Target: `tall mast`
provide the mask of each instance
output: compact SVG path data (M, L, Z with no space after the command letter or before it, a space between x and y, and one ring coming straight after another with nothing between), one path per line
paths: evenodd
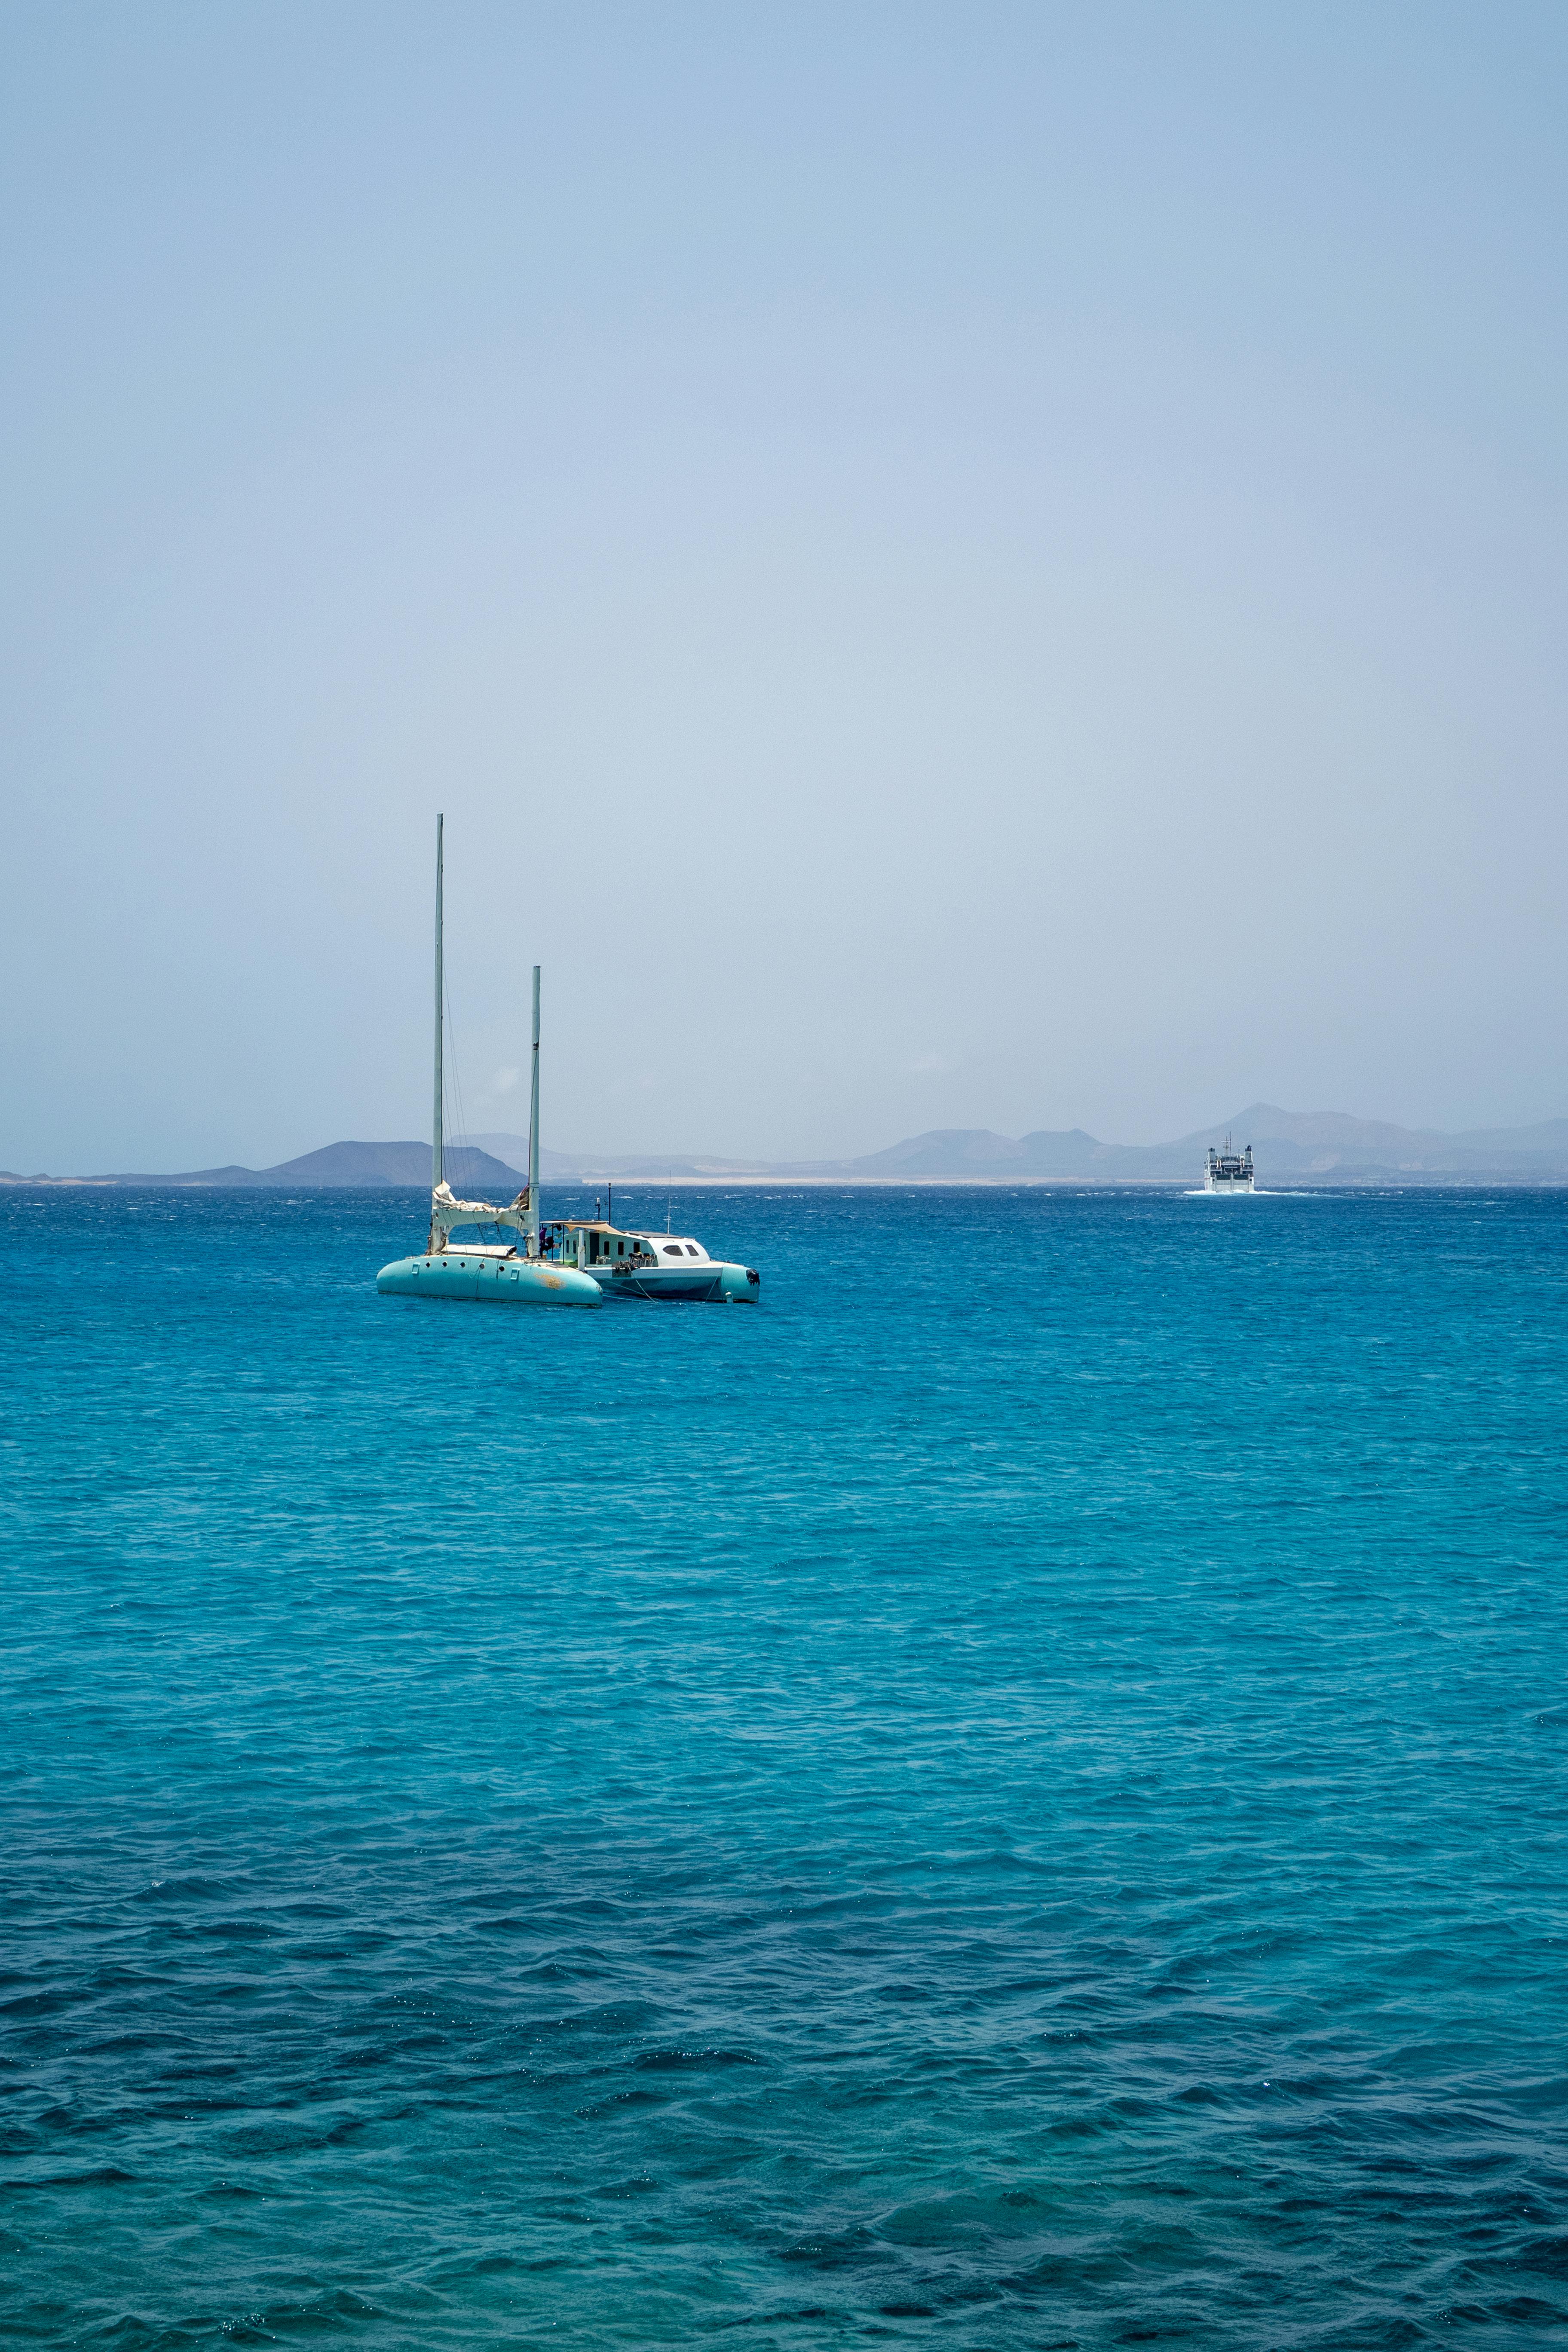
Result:
M540 1231L539 1180L539 1074L541 967L532 967L532 1031L529 1169L529 1255L539 1256Z
M433 1144L433 1190L440 1186L444 1177L443 1152L443 920L444 814L438 814L437 871L435 950L435 1029Z

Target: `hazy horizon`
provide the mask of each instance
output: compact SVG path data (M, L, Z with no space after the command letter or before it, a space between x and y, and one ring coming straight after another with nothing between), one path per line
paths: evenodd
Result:
M1089 1137L1089 1141L1119 1150L1153 1151L1194 1146L1234 1129L1237 1142L1303 1141L1306 1130L1316 1130L1318 1141L1328 1143L1331 1129L1347 1124L1364 1132L1350 1142L1395 1136L1471 1146L1521 1139L1542 1129L1568 1127L1568 1118L1554 1115L1509 1127L1452 1130L1418 1130L1341 1110L1294 1111L1283 1106L1257 1103L1180 1135L1152 1137ZM889 1152L902 1145L947 1138L986 1137L1007 1141L1085 1132L1032 1128L1011 1139L999 1129L978 1128L925 1129L920 1135L887 1139L865 1155L815 1155L785 1152L771 1159L724 1150L670 1150L667 1156L675 1163L711 1160L739 1168L807 1169ZM521 1172L527 1166L527 1133L506 1129L462 1130L447 1127L447 1155L475 1149ZM591 1168L602 1162L654 1161L664 1155L570 1140L542 1145L547 1178L552 1160ZM418 1135L323 1138L300 1155L282 1155L252 1162L214 1161L213 1168L244 1164L257 1170L292 1165L297 1159L338 1147L428 1146ZM41 1174L74 1181L111 1176L184 1174L197 1171L162 1167L3 1171L14 1175ZM646 1171L634 1181L655 1181Z
M595 10L60 6L1 26L7 466L4 751L13 866L0 1166L67 1171L273 1164L336 1139L427 1132L434 815L445 808L455 1108L476 1133L525 1129L528 967L544 965L544 1141L567 1150L837 1160L942 1127L1167 1141L1264 1099L1458 1133L1561 1115L1565 593L1563 225L1568 18L1541 6L1262 14L1241 6Z

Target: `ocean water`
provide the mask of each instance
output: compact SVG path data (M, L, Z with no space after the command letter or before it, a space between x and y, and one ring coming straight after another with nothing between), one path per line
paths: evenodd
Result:
M0 2338L20 2346L647 2347L1357 2347L1568 2342L1568 1197L1506 1192L1204 1201L1024 1192L686 1194L678 1217L763 1274L760 1310L651 1307L558 1316L377 1299L374 1274L423 1230L411 1197L7 1191L5 1221L0 1849L4 2220Z

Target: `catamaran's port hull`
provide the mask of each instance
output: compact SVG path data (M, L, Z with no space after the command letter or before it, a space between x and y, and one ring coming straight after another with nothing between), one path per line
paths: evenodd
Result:
M706 1261L700 1265L682 1269L653 1267L616 1271L610 1265L590 1270L589 1278L595 1282L606 1298L614 1300L639 1299L695 1303L759 1303L760 1283L757 1274L739 1265Z
M459 1251L407 1258L384 1266L377 1277L377 1290L384 1296L464 1301L514 1307L598 1307L604 1303L598 1285L588 1276L572 1268L544 1265L533 1261L466 1256Z

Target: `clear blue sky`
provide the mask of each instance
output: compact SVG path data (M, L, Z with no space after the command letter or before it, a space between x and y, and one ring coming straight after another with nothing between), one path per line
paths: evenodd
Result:
M433 813L447 812L449 979L470 1125L519 1126L528 965L546 967L546 1139L559 1148L858 1151L931 1126L1067 1127L1152 1140L1262 1098L1452 1127L1565 1112L1565 214L1568 13L1560 6L638 6L14 7L0 26L6 912L2 1166L73 1171L272 1160L332 1139L426 1132Z

